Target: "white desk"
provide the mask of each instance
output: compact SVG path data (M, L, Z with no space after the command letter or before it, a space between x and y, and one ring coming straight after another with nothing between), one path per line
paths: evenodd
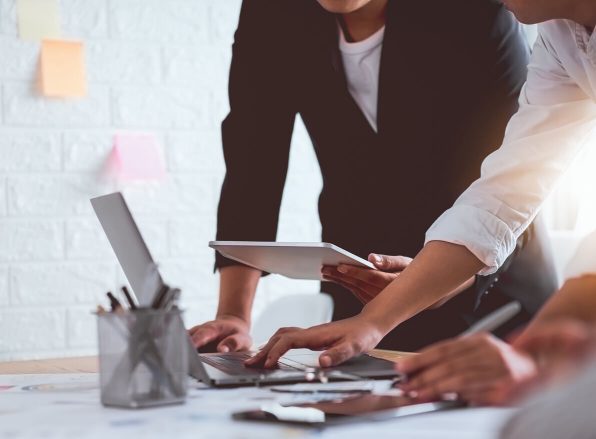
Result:
M301 438L305 437L328 438L381 438L388 437L401 439L412 438L443 438L472 439L495 438L500 426L511 411L503 409L469 409L423 415L386 422L328 429L322 432L276 425L266 425L236 421L230 418L231 412L257 407L262 403L274 401L289 402L306 396L274 393L267 389L247 388L224 390L204 389L197 383L192 384L186 405L137 410L126 410L102 407L99 400L98 375L93 373L30 374L0 375L0 437L21 438L39 437L60 438L74 437L79 438L98 437L111 439L136 437L217 438ZM67 367L62 365L58 370L65 373ZM42 368L39 363L35 363L33 370Z

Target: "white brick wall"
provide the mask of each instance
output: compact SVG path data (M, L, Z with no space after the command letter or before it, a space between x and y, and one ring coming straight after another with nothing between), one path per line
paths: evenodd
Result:
M0 243L0 361L93 353L95 349L95 319L90 313L106 291L122 284L125 279L90 208L88 198L117 189L123 189L152 251L169 282L182 287L188 324L211 318L216 308L218 280L212 271L213 255L206 245L215 235L215 214L224 168L218 127L227 110L227 75L233 34L241 0L60 0L63 36L84 41L90 94L83 100L65 101L40 98L36 91L39 43L24 42L17 38L15 0L0 0ZM298 123L292 147L290 172L280 220L279 240L318 240L320 232L316 211L317 197L321 184L320 173L304 128ZM169 175L164 183L139 183L118 187L103 175L114 132L128 129L154 132L162 145ZM289 281L271 276L262 282L255 307L257 314L269 301L289 292L316 291L317 283Z

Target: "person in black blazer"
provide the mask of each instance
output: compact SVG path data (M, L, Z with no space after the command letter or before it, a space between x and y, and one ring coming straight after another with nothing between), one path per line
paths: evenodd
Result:
M223 147L227 170L219 202L217 240L274 241L288 164L290 143L295 117L300 114L313 143L324 181L319 203L322 238L366 259L370 252L414 257L423 246L425 231L443 211L450 207L462 191L480 175L480 162L501 144L506 124L517 108L517 97L525 80L529 51L519 24L498 0L244 0L234 44L229 83L230 112L222 124ZM515 298L523 303L525 312L516 325L534 313L557 286L544 228L536 222L518 243L518 250L504 267L494 275L472 279L467 288L437 308L423 310L390 333L379 346L414 351L435 341L456 335L485 314ZM196 347L215 342L221 352L249 349L250 310L261 272L217 255L215 263L221 274L220 301L216 319L189 330ZM365 40L385 26L378 70L378 89L373 115L356 97L346 71L346 59L340 50L340 39ZM337 283L323 282L320 290L331 295L335 303L334 320L356 315L362 308L361 302Z

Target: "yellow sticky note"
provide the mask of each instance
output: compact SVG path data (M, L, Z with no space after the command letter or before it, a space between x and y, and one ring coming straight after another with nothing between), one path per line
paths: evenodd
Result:
M84 58L84 47L82 42L59 40L44 40L42 43L40 70L41 78L41 91L44 96L53 97L84 97L87 93L87 87Z
M59 38L61 34L58 4L58 0L17 0L17 10L19 34L22 39L37 41L46 38Z

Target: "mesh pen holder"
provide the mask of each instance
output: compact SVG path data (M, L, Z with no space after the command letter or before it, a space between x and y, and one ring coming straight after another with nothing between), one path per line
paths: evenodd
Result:
M131 408L137 408L180 403L185 401L187 389L188 355L185 332L180 310L139 309L131 312L115 312L98 314L99 361L100 369L101 401L103 405Z

